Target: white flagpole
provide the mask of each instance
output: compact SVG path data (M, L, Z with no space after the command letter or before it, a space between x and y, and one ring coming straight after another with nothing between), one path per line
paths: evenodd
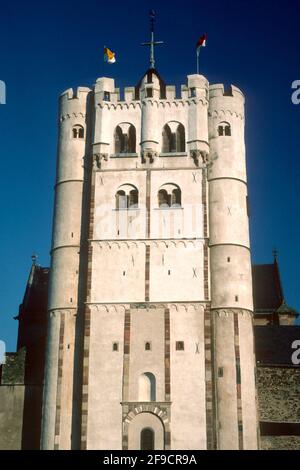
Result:
M200 47L198 47L196 51L197 61L197 74L199 74L199 59L200 51Z

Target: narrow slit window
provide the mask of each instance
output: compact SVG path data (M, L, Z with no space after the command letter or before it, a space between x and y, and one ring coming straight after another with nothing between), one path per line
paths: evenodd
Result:
M237 384L241 384L241 375L240 364L240 360L238 357L236 360L236 378Z
M146 97L148 98L152 98L153 96L153 89L151 88L147 88L146 91Z
M193 86L190 90L190 96L192 97L196 97L196 88L194 87Z
M176 341L176 350L179 351L183 351L184 349L184 341Z
M247 216L250 217L250 205L249 198L250 197L246 196L246 206Z

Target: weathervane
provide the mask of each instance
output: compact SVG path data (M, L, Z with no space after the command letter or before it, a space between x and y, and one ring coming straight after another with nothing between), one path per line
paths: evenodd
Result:
M150 21L150 31L151 33L150 38L150 42L146 42L141 44L141 45L146 46L150 46L150 68L153 69L155 68L154 48L154 46L159 45L165 43L162 41L155 41L154 38L154 27L155 13L154 9L149 11Z

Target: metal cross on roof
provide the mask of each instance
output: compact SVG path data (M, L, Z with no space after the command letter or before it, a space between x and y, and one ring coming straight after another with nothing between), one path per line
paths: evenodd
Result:
M153 69L155 68L154 47L154 46L159 45L165 43L162 41L155 41L154 38L154 27L155 13L154 9L149 11L150 23L150 42L146 42L141 44L141 45L146 46L150 46L150 68Z

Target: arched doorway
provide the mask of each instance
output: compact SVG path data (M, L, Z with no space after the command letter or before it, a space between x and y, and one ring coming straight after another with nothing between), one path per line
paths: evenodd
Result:
M154 450L155 448L155 435L153 429L148 427L149 428L143 428L140 435L140 450Z
M130 422L128 428L128 450L164 450L165 446L164 444L165 438L165 430L164 425L162 421L158 416L153 413L149 412L139 412Z

